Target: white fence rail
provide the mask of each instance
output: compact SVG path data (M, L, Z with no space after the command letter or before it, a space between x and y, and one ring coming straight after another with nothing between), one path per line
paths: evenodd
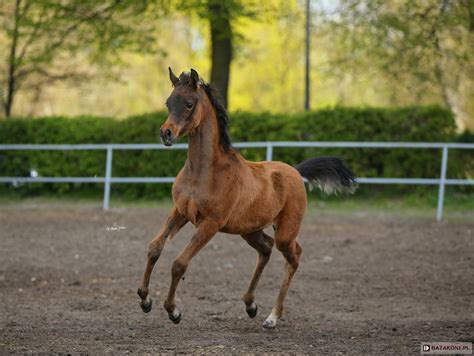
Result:
M232 146L239 148L266 148L266 160L270 161L273 157L273 147L285 147L306 148L310 147L323 148L380 148L395 149L400 148L423 149L441 149L441 155L440 178L367 178L361 177L356 180L361 184L402 184L425 185L439 185L439 190L436 217L438 221L442 220L445 185L474 185L474 179L447 179L448 149L474 149L474 144L464 143L436 143L414 142L304 142L282 141L271 141L267 142L248 142L236 143ZM103 209L108 211L110 203L111 183L174 183L175 177L112 177L113 150L154 150L187 149L187 144L179 144L169 147L159 144L61 144L49 145L19 144L17 145L0 145L0 151L7 150L106 150L105 177L12 177L0 176L0 183L104 183Z

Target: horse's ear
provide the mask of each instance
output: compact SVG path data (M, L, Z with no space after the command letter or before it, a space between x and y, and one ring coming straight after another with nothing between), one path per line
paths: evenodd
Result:
M176 76L173 72L170 66L169 69L169 77L174 87L175 86L179 83L179 78L177 77Z
M199 77L198 72L191 68L190 75L190 86L194 88L195 90L197 87L197 85L199 81Z

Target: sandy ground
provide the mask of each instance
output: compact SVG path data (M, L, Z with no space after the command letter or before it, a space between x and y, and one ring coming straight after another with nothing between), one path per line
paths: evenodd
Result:
M166 215L165 209L135 208L114 209L106 213L97 208L82 204L0 205L0 289L1 297L0 320L0 353L16 352L157 353L255 353L266 352L307 354L419 354L421 341L474 341L474 219L437 223L430 218L365 214L333 214L312 212L307 214L299 239L303 249L300 268L295 276L286 303L285 314L275 330L264 330L261 326L277 295L283 272L283 259L276 248L257 290L259 313L255 319L248 319L241 297L249 281L256 257L255 252L240 237L222 234L217 236L195 257L178 289L178 305L183 315L180 325L172 324L162 306L169 285L171 263L190 238L194 228L188 225L166 247L152 277L151 292L155 307L148 315L141 312L136 291L144 265L147 243L158 230ZM127 229L118 231L106 231L115 223Z

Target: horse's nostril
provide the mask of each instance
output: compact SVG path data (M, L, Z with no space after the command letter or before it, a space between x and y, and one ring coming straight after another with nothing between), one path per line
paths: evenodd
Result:
M167 146L170 146L173 142L174 141L173 134L171 129L167 128L168 129L160 129L160 139L163 144Z

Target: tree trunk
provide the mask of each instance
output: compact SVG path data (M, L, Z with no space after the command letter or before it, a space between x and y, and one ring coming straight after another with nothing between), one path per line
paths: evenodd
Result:
M228 90L230 71L230 66L232 58L232 30L230 22L230 13L224 2L217 0L209 0L208 4L209 8L210 16L211 44L212 45L211 56L211 83L216 89L222 97L224 106L227 108L228 102Z
M11 116L12 107L16 89L16 64L17 46L19 31L20 8L20 4L21 0L16 0L14 18L14 26L12 36L9 59L8 62L8 73L6 93L6 97L4 101L4 113L7 118Z

